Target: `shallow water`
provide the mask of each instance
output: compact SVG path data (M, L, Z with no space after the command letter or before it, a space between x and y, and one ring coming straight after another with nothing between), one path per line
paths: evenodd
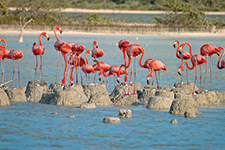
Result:
M224 126L225 122L224 118L225 108L199 108L203 115L199 115L195 118L186 118L169 114L168 111L154 111L146 109L145 106L131 107L133 119L121 119L121 124L103 124L103 118L110 116L117 117L119 113L120 107L98 107L92 110L82 109L75 107L67 107L41 104L37 103L26 102L24 103L11 103L11 106L4 108L0 108L0 113L1 117L0 122L0 149L221 149L225 147L225 128ZM144 60L150 57L158 59L164 62L169 71L167 72L161 71L161 85L171 86L176 82L180 82L180 77L177 73L177 69L181 61L176 58L173 44L176 39L182 42L190 42L193 47L193 54L198 53L201 46L206 43L211 43L217 46L223 46L225 38L184 38L162 37L131 37L109 36L70 36L60 35L60 38L68 42L74 42L83 44L88 49L92 49L92 41L97 40L100 48L105 51L105 55L101 60L106 62L111 65L120 64L121 60L120 50L118 49L117 44L120 39L128 39L132 43L137 43L143 46L146 52ZM38 41L38 36L24 36L24 44L18 43L19 36L1 36L8 42L8 50L15 49L19 49L23 51L25 57L21 59L21 80L22 86L26 86L27 82L34 79L34 57L31 51L33 42ZM56 64L57 54L53 47L56 38L52 35L49 43L43 38L43 44L46 49L43 59L43 73L44 78L49 84L56 81ZM225 91L224 76L224 70L218 70L215 66L219 56L213 56L213 89L217 91ZM12 76L12 60L5 60L5 81L11 80ZM146 83L146 77L148 73L147 69L138 68L137 81L141 83L143 87ZM110 91L113 91L113 77L109 77ZM190 81L194 81L194 71L190 71ZM174 125L169 123L174 118L178 120L178 124ZM61 72L58 81L62 80L62 65L60 68ZM58 115L53 115L54 110L60 113ZM209 89L209 82L207 82L206 89ZM75 118L70 118L69 115L75 115ZM15 85L18 86L17 75ZM38 79L40 79L40 74L38 74ZM60 53L60 60L62 61Z
M100 60L112 65L121 65L121 52L118 47L118 42L122 39L128 39L132 44L136 43L141 45L145 50L145 54L142 63L149 58L153 58L157 59L161 61L165 64L169 71L167 72L161 71L160 75L161 81L161 85L169 86L173 86L173 84L180 81L180 77L177 73L178 67L182 62L175 56L176 49L172 47L175 40L179 40L181 43L188 42L192 45L193 54L200 54L200 47L207 43L216 45L217 47L224 46L224 42L225 38L191 38L181 37L177 38L173 37L145 37L123 36L68 36L63 34L59 35L60 39L67 41L65 42L79 43L84 45L88 49L92 50L92 43L95 39L98 43L99 47L103 49L105 54ZM6 40L8 45L7 48L9 50L13 49L17 49L21 50L24 54L24 58L20 59L21 77L21 85L26 86L28 81L34 80L34 62L35 58L32 53L31 49L34 42L38 42L38 35L33 36L27 35L24 36L24 43L18 43L19 36L7 35L2 36ZM53 46L56 39L52 34L49 42L46 38L42 37L43 44L46 50L43 56L43 77L49 84L56 82L57 58L57 54ZM218 91L225 91L225 84L224 79L225 77L224 70L219 70L216 66L219 58L217 55L213 55L212 58L213 67L212 71L213 77L213 90ZM137 82L141 82L142 86L146 85L148 70L139 67L138 64L137 73ZM5 80L3 81L8 81L12 79L12 60L5 59ZM60 83L62 79L63 71L63 59L61 53L59 53L60 63L59 73L57 81ZM114 89L114 80L113 76L109 76L109 93ZM189 71L189 82L194 82L195 76L195 71ZM208 71L206 84L205 89L209 90L210 88L209 75L209 71ZM205 63L202 67L203 79L206 66ZM18 78L16 73L15 77L16 81L14 86L18 86ZM89 63L93 65L92 58L88 55ZM199 80L199 67L198 70L198 75L197 86L199 87L200 83ZM40 80L40 72L38 69L38 80ZM186 82L186 74L184 74L184 82ZM188 47L185 47L184 50L189 51ZM91 80L93 83L93 73L91 76ZM123 81L123 77L122 75L120 81ZM192 66L190 60L189 62L190 66ZM96 79L97 84L99 79ZM17 68L17 61L16 64L16 70ZM138 56L138 62L140 57ZM11 86L10 84L6 86ZM84 54L81 55L84 57ZM39 62L39 56L38 59Z
M201 108L200 111L204 113L203 115L199 115L195 118L185 118L182 116L171 115L166 111L154 111L146 109L144 106L133 107L131 108L133 117L132 119L121 119L121 124L107 124L103 123L103 118L110 116L117 117L119 113L120 107L99 107L90 110L73 107L55 106L29 102L23 103L12 103L9 107L0 109L1 118L0 125L0 141L1 149L85 149L220 149L224 148L225 144L224 140L225 130L224 126L225 122L224 117L225 109L216 108L212 109L208 108ZM170 124L171 119L177 119L179 124ZM60 115L53 115L53 111L57 111ZM70 118L69 115L75 115L75 118Z

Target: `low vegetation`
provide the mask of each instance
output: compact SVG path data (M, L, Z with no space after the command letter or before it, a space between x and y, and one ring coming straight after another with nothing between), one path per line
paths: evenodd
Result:
M98 9L138 10L163 10L167 12L166 15L159 17L154 15L153 19L157 25L173 27L200 27L204 26L208 27L213 26L225 26L224 20L219 18L215 18L209 19L206 18L206 12L211 11L225 11L225 1L223 0L160 0L47 0L49 1L43 0L36 1L34 0L0 0L0 22L1 24L5 23L24 24L31 19L35 20L29 24L67 24L82 23L86 24L105 23L124 23L106 16L101 16L98 14L87 14L83 13L79 14L61 14L58 10L66 8L75 8ZM8 7L14 7L16 11L8 11ZM76 20L71 19L76 17Z

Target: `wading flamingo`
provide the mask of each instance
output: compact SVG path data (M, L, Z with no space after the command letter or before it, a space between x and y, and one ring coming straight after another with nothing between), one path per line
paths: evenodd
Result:
M2 79L1 84L3 84L4 80L4 60L5 58L10 59L11 59L9 56L10 51L8 50L6 50L7 45L6 41L2 38L0 38L0 42L3 42L4 44L4 46L1 46L0 44L0 59L2 70Z
M85 50L86 50L85 46L81 44L74 44L72 48L72 53L76 56L74 57L76 61L77 60L78 61L74 64L76 65L73 65L72 70L73 71L75 67L76 69L76 84L78 84L78 75L80 71L80 67L82 67L85 62L84 58L81 56L80 58L80 56L84 51ZM82 73L81 74L81 84L83 84L83 80ZM71 74L73 78L72 71L71 73ZM77 56L78 59L76 59ZM84 62L79 62L82 61ZM72 81L73 83L73 80Z
M91 52L94 59L97 60L95 59L99 58L99 63L100 61L100 59L103 55L104 57L104 52L100 47L99 49L98 45L96 41L93 41L93 48ZM93 83L95 84L96 73L95 71L94 79Z
M63 45L62 45L60 49L61 52L63 56L65 62L65 66L63 74L62 85L62 86L66 83L67 85L66 80L66 73L68 65L68 63L67 59L66 54L70 55L72 52L72 48L75 43L67 43Z
M44 54L45 50L45 48L44 48L42 43L41 36L45 36L47 39L48 41L50 38L46 32L42 32L39 36L39 44L35 43L37 42L33 43L32 51L35 57L36 57L35 60L36 58L35 65L35 80L33 81L36 81L36 78L38 63L37 57L39 54L40 58L40 67L39 67L41 75L41 81L43 81L42 72L42 55Z
M11 89L13 89L14 78L15 72L15 60L18 60L18 76L19 84L19 88L21 88L20 81L20 65L19 61L23 56L23 55L22 51L21 51L17 49L14 49L10 51L9 56L13 61L13 71L12 84Z
M189 49L190 53L186 52L187 51L182 51L182 50L180 46L180 42L177 40L176 40L173 45L174 47L175 48L178 43L178 46L176 52L176 56L177 58L182 60L183 63L183 60L187 60L186 61L190 59L192 56L192 48L190 44L191 43L183 43L184 45L188 45L189 47ZM186 67L186 72L187 84L189 84L188 79L188 70ZM181 78L181 82L178 84L182 84L183 82L183 74L184 70L183 68Z
M205 63L207 64L207 60L203 57L205 56L200 55L196 55L198 54L194 55L191 57L192 67L189 67L188 63L187 62L183 62L179 67L178 70L178 74L182 75L181 74L181 70L183 69L183 65L186 64L186 65L189 70L193 70L195 67L195 81L194 83L192 95L194 95L195 91L195 87L197 79L197 65L199 65L200 69L200 90L201 88L202 81L201 66L204 62ZM201 91L202 92L204 89L201 90Z
M122 74L127 74L123 68L121 70L120 69L120 66L118 65L114 65L112 66L111 66L108 73L106 74L107 73L102 70L101 71L105 77L109 77L111 75L115 76L114 77L114 85L116 88L116 75L117 77L119 73L119 69L120 71L120 76Z
M219 57L219 53L221 53L215 45L211 44L207 44L203 45L200 49L200 53L202 56L206 56L206 60L208 61L208 55L210 58L210 91L212 91L212 56L213 54L217 54ZM208 63L206 66L205 76L203 86L203 90L204 88L206 79L208 68Z
M70 83L72 86L73 84L74 77L73 72L75 67L76 69L76 84L78 84L78 69L76 68L80 67L79 68L83 66L85 64L85 60L81 55L77 56L76 54L72 54L70 60L70 65L74 66L71 68ZM82 71L81 74L81 85L83 85L83 80ZM79 61L79 65L78 63Z
M86 80L88 85L90 81L90 74L90 73L94 73L95 72L93 67L89 64L88 63L87 54L93 55L92 54L90 50L87 50L85 54L86 64L83 65L81 69L86 75ZM87 73L89 76L89 77L87 77ZM89 78L89 80L87 79Z
M119 48L122 52L121 58L121 62L122 64L124 59L124 65L126 66L127 65L126 58L126 51L127 47L131 44L130 43L128 40L124 39L123 39L119 41L118 46ZM127 79L128 81L127 74L128 76L127 72L127 68L125 66L125 72L126 72L124 80L124 84L127 85Z
M143 47L137 44L132 44L128 46L126 50L128 57L129 61L127 66L123 64L120 66L120 70L123 68L121 67L129 68L131 66L130 76L130 80L129 82L131 85L131 79L133 72L133 68L131 64L132 60L132 57L135 57L135 65L134 80L134 93L131 95L136 95L135 85L136 81L136 71L137 65L136 67L137 63L137 56L142 53L143 49ZM119 76L118 74L117 82L119 83L120 71L119 72ZM124 94L127 95L131 94L129 92L129 85L128 87L128 93Z
M58 52L59 52L62 45L66 44L66 42L62 40L59 40L59 38L57 34L56 35L56 30L59 30L61 35L62 32L62 28L61 30L60 26L55 26L54 30L54 34L56 38L57 41L54 43L54 47L57 52L57 65L56 78L56 82L57 84L58 74L59 63L59 59Z
M222 50L223 50L223 52L221 56L218 61L217 65L218 69L222 69L225 68L225 59L224 59L221 61L222 57L223 57L225 52L223 47L220 47L217 49ZM221 66L220 65L220 60L221 62Z

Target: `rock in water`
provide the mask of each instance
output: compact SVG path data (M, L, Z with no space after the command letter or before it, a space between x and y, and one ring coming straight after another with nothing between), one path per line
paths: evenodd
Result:
M83 91L85 95L86 95L88 99L92 96L90 95L98 94L109 95L108 91L106 90L106 86L103 84L92 84L88 85L83 85Z
M0 88L0 107L3 107L10 106L10 102L8 97L4 90Z
M111 100L110 99L108 93L107 95L105 94L95 94L91 95L91 96L88 102L89 103L95 103L96 107L97 106L103 107L110 106L113 104Z
M137 96L138 95L125 95L127 96L121 95L119 95L113 99L113 102L115 106L122 107L136 106L141 104Z
M27 101L32 102L39 102L41 100L42 96L43 93L46 92L47 92L48 86L48 85L47 81L29 81L27 85L26 91L25 94L26 92Z
M116 117L107 117L103 119L103 122L106 123L120 123L120 118Z
M174 99L173 99L169 97L158 96L154 96L150 98L146 107L147 109L156 110L167 110L167 111L169 110Z
M7 94L9 98L10 102L23 102L27 101L25 94L26 87L21 87L21 89L19 88L12 88L14 89L9 88L5 89L5 91Z
M132 118L132 111L129 109L121 109L119 112L119 117L122 118Z
M95 109L96 107L95 103L84 103L80 105L80 108L83 109Z

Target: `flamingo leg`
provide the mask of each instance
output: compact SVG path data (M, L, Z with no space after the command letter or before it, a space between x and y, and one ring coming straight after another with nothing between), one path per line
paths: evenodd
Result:
M109 86L108 79L106 76L107 89L108 90L109 90Z
M136 78L137 70L137 57L135 57L135 65L134 78L134 87L133 85L134 89L134 93L131 95L137 95L136 92L135 86L136 82Z
M36 81L37 71L38 64L37 55L35 57L35 80L33 81Z
M13 89L14 78L15 72L15 61L13 59L13 71L12 82L11 89Z
M42 55L40 55L40 68L39 68L41 76L41 83L43 81L42 68Z
M154 75L152 73L152 87L154 84ZM153 71L153 70L152 69L152 71Z
M203 89L204 89L207 75L208 69L208 64L206 64L206 68L204 80L203 85ZM208 56L206 56L207 61L208 63Z
M184 68L182 68L181 80L180 84L183 84L183 76ZM183 59L182 62L183 64Z
M158 85L159 83L158 89L160 89L160 71L158 71L159 80L158 81Z
M88 80L87 75L85 72L86 80L86 84L88 84Z
M2 73L2 80L1 84L3 84L4 80L4 60L2 60L4 59L0 60L1 61Z
M130 93L130 86L132 85L131 80L133 72L133 65L131 63L130 73L130 77L128 86L128 90L127 94L124 95L129 95Z
M93 84L95 84L96 75L96 71L95 71Z
M83 75L82 71L80 71L81 75L81 85L83 85ZM80 67L79 65L78 67Z
M90 74L88 74L88 85L90 82Z
M194 83L192 95L194 95L195 91L195 87L197 79L197 66L195 69L195 82Z
M62 52L63 57L65 61L65 66L63 75L62 84L63 86L65 83L65 81L67 68L68 63L67 65L67 59L65 53Z
M199 65L200 71L200 90L201 92L205 89L202 88L202 76L201 65Z
M186 74L187 84L189 84L188 77L188 69L186 67ZM186 62L187 62L187 61L186 60Z
M55 83L57 84L58 75L59 65L59 55L57 50L57 65L56 78L56 82Z
M71 70L71 66L69 62L69 69L68 69L67 78L66 78L66 86L68 84L69 75ZM69 61L70 62L70 61Z
M78 70L78 65L76 68L76 84L78 84L78 73L79 75Z
M212 89L212 57L210 55L210 91L214 91Z
M74 69L74 65L71 69L70 82L71 86L73 83L74 77L73 73Z
M159 84L157 76L157 72L155 70L155 74L157 85L158 90L159 88Z
M18 59L18 74L19 86L20 90L21 89L20 78L20 63Z

